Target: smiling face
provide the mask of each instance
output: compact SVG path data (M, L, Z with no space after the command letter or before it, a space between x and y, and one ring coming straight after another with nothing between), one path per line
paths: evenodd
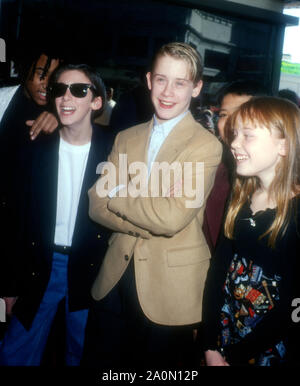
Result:
M282 157L286 155L285 144L285 139L280 137L278 130L270 130L263 126L253 125L253 123L247 122L242 122L239 116L236 121L237 127L234 131L234 138L231 144L231 149L236 161L237 168L237 172L239 175L248 177L255 176L259 178L264 184L268 185L274 180L277 165L280 161Z
M176 59L168 55L163 55L158 58L152 72L147 73L147 81L149 90L151 90L151 97L154 107L157 119L159 123L172 119L178 116L188 110L192 97L198 96L202 87L202 81L199 81L196 85L192 82L188 63L181 59Z
M46 91L48 83L49 78L53 72L59 64L59 59L53 59L50 64L48 71L44 78L42 78L43 72L46 65L48 57L46 55L42 54L38 60L34 69L32 77L28 76L25 83L25 89L28 96L32 98L35 103L42 106L47 104L47 98ZM28 73L31 74L32 72L32 67Z
M83 127L91 127L91 114L93 110L101 109L102 104L102 100L100 96L94 98L92 90L88 89L86 96L80 98L73 96L69 88L65 91L65 94L59 97L55 98L55 105L60 121L63 126L72 127L78 126ZM90 79L82 72L78 70L67 70L61 74L57 80L57 83L63 83L67 85L78 83L91 84Z

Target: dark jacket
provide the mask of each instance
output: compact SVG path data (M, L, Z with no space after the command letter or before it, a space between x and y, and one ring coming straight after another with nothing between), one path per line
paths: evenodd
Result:
M203 221L203 230L209 247L212 254L214 253L218 240L223 228L227 206L230 195L232 184L234 166L232 154L227 146L223 144L222 162L219 165L216 174L214 185L207 200Z
M12 258L14 263L5 278L4 295L9 296L19 296L14 308L14 313L26 328L30 327L46 289L50 276L51 271L56 219L59 143L59 132L55 133L49 136L42 135L29 146L25 147L19 154L20 173L16 180L15 190L16 194L16 219L15 244L6 259ZM91 145L81 191L68 266L69 307L71 311L87 308L89 303L90 295L90 288L97 273L107 248L107 241L110 235L110 231L91 220L88 215L88 208L89 204L87 192L97 179L96 168L99 163L106 160L111 146L111 139L108 132L104 132L99 126L94 126Z
M11 253L11 247L15 242L15 225L13 219L15 209L14 188L15 179L20 177L20 173L17 160L21 149L23 151L26 146L30 145L31 141L29 135L29 126L25 125L26 120L35 120L42 112L46 110L46 106L39 106L31 99L25 95L24 86L20 86L15 93L5 111L0 123L0 216L0 243L1 247L0 256L0 294L1 296L3 281L2 274L10 269L8 265L12 263L4 258L6 255ZM12 228L14 232L8 231Z

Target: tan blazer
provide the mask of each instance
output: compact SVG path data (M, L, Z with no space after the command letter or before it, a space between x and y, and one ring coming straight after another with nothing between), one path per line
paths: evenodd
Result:
M89 190L90 206L89 213L91 218L115 231L110 240L110 244L101 269L92 287L92 295L95 300L99 300L106 296L120 279L127 267L130 259L134 256L134 261L137 291L141 307L145 315L155 323L166 325L182 325L195 323L201 320L203 290L210 259L210 253L202 231L203 215L206 199L213 185L216 170L221 158L222 146L216 138L193 119L189 112L173 129L162 145L155 161L172 163L177 162L182 165L186 162L204 162L204 202L201 207L187 208L186 201L192 199L186 196L178 197L126 197L100 198L97 192L97 183ZM149 139L154 120L120 132L117 136L109 160L119 169L119 154L127 154L129 164L138 161L147 163ZM182 186L185 178L189 178L195 183L199 175L195 169L189 177L183 176ZM129 174L127 180L129 184L135 176ZM171 185L178 181L171 179ZM162 186L159 191L162 195Z

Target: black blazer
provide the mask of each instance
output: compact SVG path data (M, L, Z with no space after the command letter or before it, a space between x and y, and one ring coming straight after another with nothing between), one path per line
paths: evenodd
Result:
M16 179L16 217L15 238L16 244L7 259L13 258L14 264L7 276L6 295L17 295L18 299L14 307L14 313L26 328L30 327L46 289L50 277L55 233L57 196L59 143L59 133L57 132L49 136L42 136L21 152L19 161L21 173ZM88 209L89 205L87 192L99 177L96 173L97 164L106 160L112 144L112 136L99 126L95 125L93 131L91 145L81 191L68 266L69 307L71 311L87 308L90 300L90 289L101 263L107 248L107 242L111 232L105 228L91 220L88 215Z

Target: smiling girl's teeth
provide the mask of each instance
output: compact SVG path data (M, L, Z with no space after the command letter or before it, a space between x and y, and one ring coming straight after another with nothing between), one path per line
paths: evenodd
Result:
M248 157L244 155L236 155L236 159L239 160L243 160L248 159Z

